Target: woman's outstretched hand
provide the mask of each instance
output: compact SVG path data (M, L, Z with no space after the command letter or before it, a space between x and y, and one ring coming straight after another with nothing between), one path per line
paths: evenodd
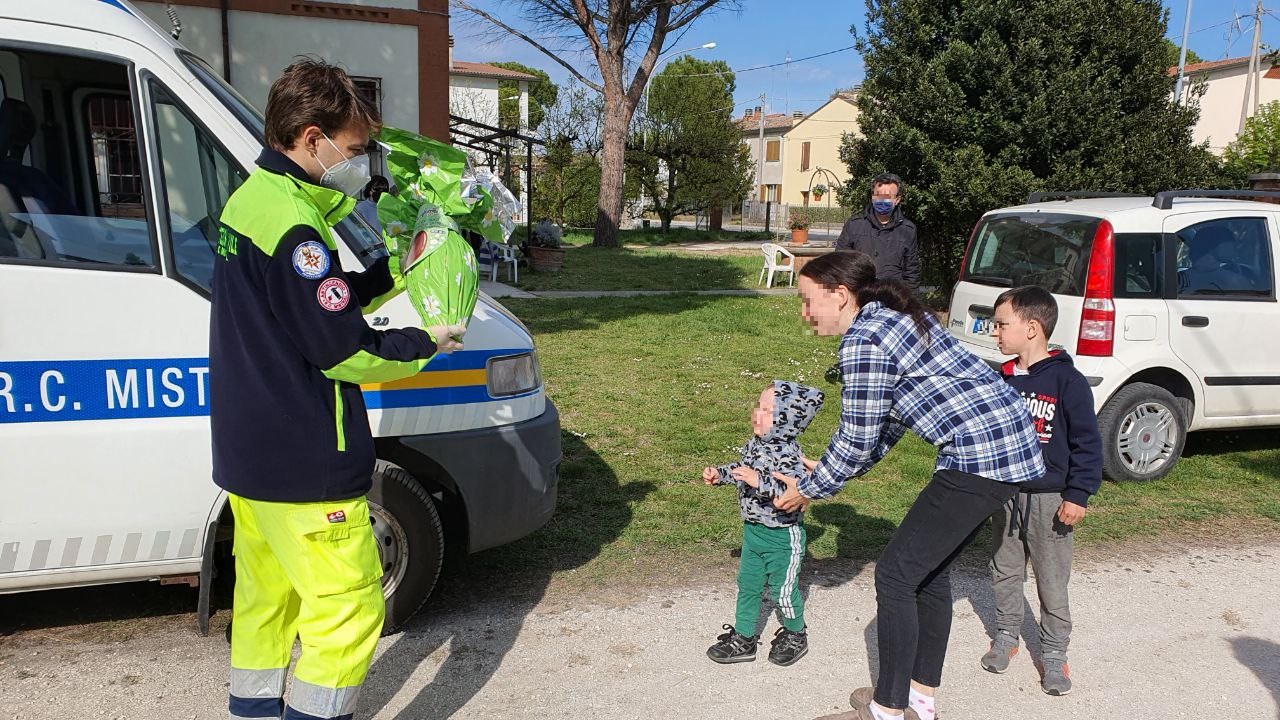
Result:
M786 489L782 495L774 499L774 505L784 512L790 512L794 510L804 510L811 500L802 495L797 488L798 480L774 471L773 477L783 483Z

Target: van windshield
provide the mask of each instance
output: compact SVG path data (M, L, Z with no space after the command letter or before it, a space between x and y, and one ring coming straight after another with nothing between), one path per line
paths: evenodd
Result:
M1085 287L1091 242L1100 219L1093 217L1038 213L992 216L981 222L971 242L962 279L970 282L1001 287L1036 285L1056 294L1082 296Z
M227 83L202 59L192 53L180 51L179 55L183 61L202 83L253 135L261 143L265 143L265 121L261 113L233 87ZM356 213L352 212L335 227L338 235L366 268L379 256L369 250L382 247L382 242L377 229L373 228Z
M253 135L259 142L263 142L265 137L265 121L261 113L233 87L220 77L204 60L189 52L178 51L179 57L208 90L214 94Z

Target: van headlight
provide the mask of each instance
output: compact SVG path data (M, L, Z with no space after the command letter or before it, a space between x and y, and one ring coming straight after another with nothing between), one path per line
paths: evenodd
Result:
M532 352L517 355L494 357L487 362L487 384L488 394L492 397L504 397L526 393L534 390L542 384L536 355Z

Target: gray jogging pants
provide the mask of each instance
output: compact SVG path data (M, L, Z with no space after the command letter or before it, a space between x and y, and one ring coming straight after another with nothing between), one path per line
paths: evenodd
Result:
M1062 500L1059 493L1022 493L1002 506L992 517L993 555L990 565L996 604L996 628L1019 638L1024 615L1024 587L1028 559L1034 571L1040 604L1040 640L1044 652L1066 653L1072 627L1068 596L1073 552L1073 531L1055 517Z

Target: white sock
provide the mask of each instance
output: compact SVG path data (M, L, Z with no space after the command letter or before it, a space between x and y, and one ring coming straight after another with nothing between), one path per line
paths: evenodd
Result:
M869 704L869 709L873 717L877 720L903 720L905 714L893 715L888 713L873 701L873 702Z
M910 707L915 711L921 720L934 720L936 715L935 702L935 698L918 692L911 687L909 697Z

